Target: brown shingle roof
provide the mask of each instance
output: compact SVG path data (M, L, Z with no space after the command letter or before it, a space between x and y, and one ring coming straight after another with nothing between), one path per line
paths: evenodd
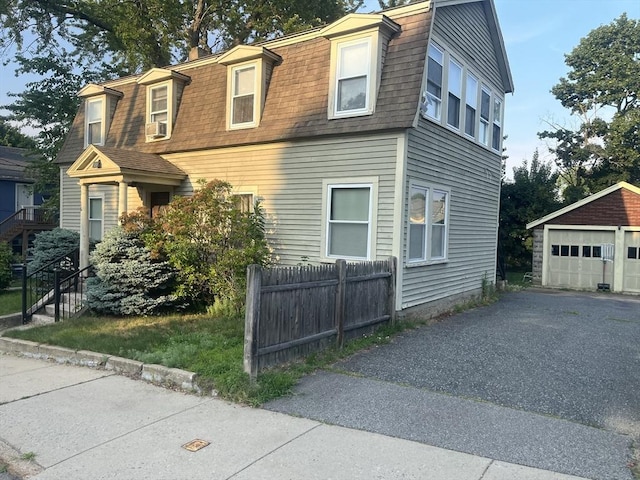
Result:
M159 173L161 174L182 175L186 174L181 169L156 154L143 153L136 151L110 147L96 146L95 148L108 157L112 161L122 169L128 170Z
M413 125L418 109L428 38L431 12L424 12L393 19L401 28L401 32L390 40L382 70L382 75L374 115L329 120L327 109L330 69L330 41L322 36L282 46L267 47L282 58L282 63L274 67L267 93L260 125L256 128L228 131L226 125L227 71L225 65L210 63L183 70L192 80L184 89L171 136L168 140L146 143L144 133L146 109L146 87L132 81L115 87L124 94L118 102L107 137L106 146L157 154L320 136L409 128ZM60 164L72 162L83 152L84 112L82 105L57 160Z

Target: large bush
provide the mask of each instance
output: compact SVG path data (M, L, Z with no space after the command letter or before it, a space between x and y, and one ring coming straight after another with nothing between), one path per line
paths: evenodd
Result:
M243 212L233 194L231 185L223 181L215 180L208 183L200 182L200 187L192 196L175 198L152 222L136 214L125 218L125 228L139 231L154 255L165 257L177 270L178 287L176 293L193 305L204 306L223 303L240 309L244 301L246 284L246 269L249 264L267 264L269 252L265 237L264 214L258 203L251 212Z
M79 248L80 238L79 233L61 228L54 228L56 229L39 233L35 235L33 246L30 250L32 258L28 265L28 272L34 272L48 265L55 260L68 254ZM71 259L64 257L58 265L63 268L68 268Z
M7 288L10 284L12 276L11 268L11 264L13 259L13 253L10 245L6 242L0 242L0 290Z
M173 292L176 272L167 261L155 258L136 233L126 231L121 228L115 228L107 233L102 242L97 245L91 256L91 262L95 268L96 276L87 280L87 304L93 310L99 313L117 315L154 315L179 306L177 297Z

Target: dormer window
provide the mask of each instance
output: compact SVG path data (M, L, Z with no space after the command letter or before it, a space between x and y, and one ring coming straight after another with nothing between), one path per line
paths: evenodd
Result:
M104 145L104 118L105 114L104 107L104 99L102 98L88 99L85 106L86 127L85 132L86 145Z
M273 68L283 60L280 56L263 47L247 46L237 46L217 59L218 63L227 66L227 126L229 130L249 128L254 128L259 126Z
M168 129L167 128L169 111L168 104L168 85L149 87L149 116L147 124L146 135L155 138L161 138L166 137Z
M191 79L187 76L173 70L158 68L153 68L138 79L137 84L146 85L146 116L144 134L147 142L159 141L169 139L172 133L180 99L185 86Z
M231 128L242 128L255 126L256 96L256 68L255 64L251 64L232 68L232 74L231 117Z
M84 147L91 145L104 145L106 140L109 129L112 116L116 106L117 100L122 96L121 92L96 84L89 84L83 88L78 92L78 96L84 99Z
M336 115L366 113L368 112L369 98L370 91L369 87L371 75L370 67L371 47L371 39L340 43L337 47L339 60L336 75L336 91L335 100Z
M358 14L351 14L321 30L321 35L331 40L331 62L328 109L328 119L334 119L374 114L378 90L382 75L383 54L392 36L400 31L400 26L384 15Z

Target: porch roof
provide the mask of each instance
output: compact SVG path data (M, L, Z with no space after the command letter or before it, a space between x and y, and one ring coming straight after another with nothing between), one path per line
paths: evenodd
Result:
M70 167L66 174L73 178L78 178L80 184L115 183L124 182L129 184L136 183L171 185L177 186L188 176L185 172L159 155L112 147L89 145Z

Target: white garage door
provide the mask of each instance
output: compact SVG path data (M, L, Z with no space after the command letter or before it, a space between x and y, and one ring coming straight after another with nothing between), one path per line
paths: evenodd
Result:
M557 287L596 290L598 283L603 283L603 267L601 244L614 244L615 232L593 231L559 230L550 230L549 232L546 256L547 262L547 285ZM613 274L614 266L613 262L606 262L604 279L604 283L609 283L613 289Z
M640 292L640 232L625 232L624 268L623 290L627 292Z

